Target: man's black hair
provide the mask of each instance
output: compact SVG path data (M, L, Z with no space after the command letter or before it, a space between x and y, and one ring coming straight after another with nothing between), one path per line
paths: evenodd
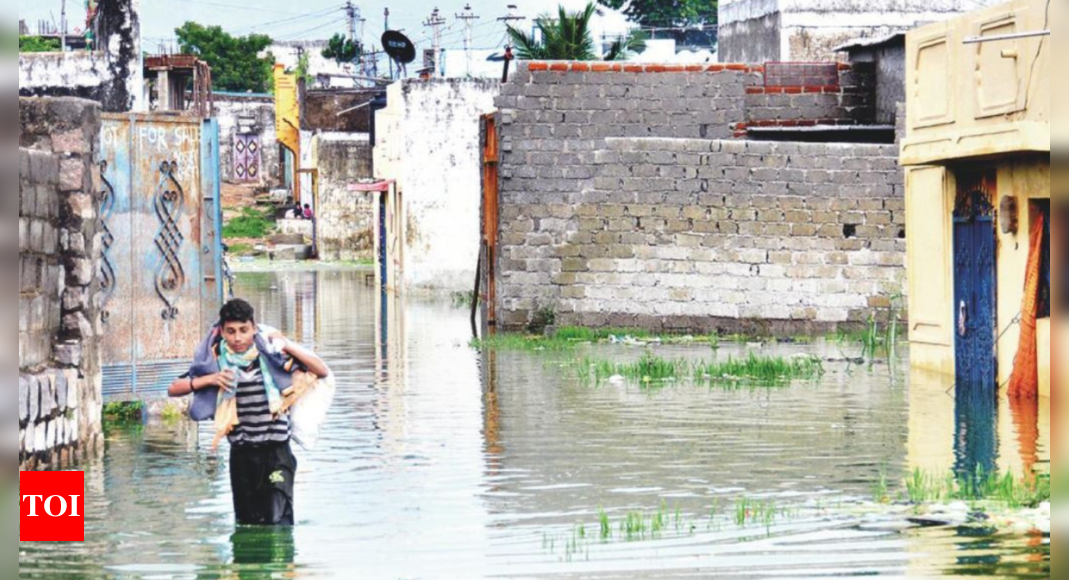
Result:
M254 309L247 301L240 299L234 299L225 304L220 311L220 324L235 323L251 323L255 324L255 313Z

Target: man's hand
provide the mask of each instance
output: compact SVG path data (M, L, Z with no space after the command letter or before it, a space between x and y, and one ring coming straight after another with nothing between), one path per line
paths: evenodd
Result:
M225 370L221 372L201 378L202 384L197 387L199 388L216 387L221 389L228 393L234 393L236 386L236 376L231 370Z

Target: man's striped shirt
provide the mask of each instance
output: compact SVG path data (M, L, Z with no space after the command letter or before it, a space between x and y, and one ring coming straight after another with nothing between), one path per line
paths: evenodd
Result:
M229 436L230 444L250 444L283 443L290 441L290 425L288 415L284 415L277 420L273 419L265 390L264 380L259 363L255 362L244 370L238 372L236 397L239 422Z

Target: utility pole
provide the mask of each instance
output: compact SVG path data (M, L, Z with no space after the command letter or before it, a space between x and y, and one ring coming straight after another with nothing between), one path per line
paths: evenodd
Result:
M390 80L394 80L394 71L392 58L387 54L387 58L389 69L389 76ZM385 31L389 31L389 21L390 11L388 7L384 11L385 27Z
M508 7L508 13L506 16L498 18L497 20L504 23L507 27L513 22L526 20L527 17L517 14L518 6L514 4L510 4Z
M465 7L463 13L455 15L457 20L463 21L465 28L465 45L467 72L467 76L471 77L471 69L473 42L474 21L481 18L474 13L469 2Z
M359 7L355 6L351 1L347 1L345 9L348 18L349 34L349 42L354 45L359 44L361 48L360 53L351 65L357 68L359 73L365 76L367 75L367 67L363 47L363 24L367 20L362 18ZM357 24L359 23L361 27L360 36L357 36Z
M441 41L442 35L441 28L447 21L440 15L440 11L436 6L429 19L424 22L424 26L432 28L432 37L434 60L434 64L435 72L440 69Z
M506 27L506 32L510 28L512 22L517 22L526 20L527 17L517 14L518 7L514 4L510 4L508 7L508 13L505 17L498 18L498 21L504 23ZM511 56L511 41L509 41L507 46ZM506 65L506 79L507 77L507 63Z
M60 33L61 37L61 48L62 52L67 52L67 30L66 7L66 0L62 0L61 7Z

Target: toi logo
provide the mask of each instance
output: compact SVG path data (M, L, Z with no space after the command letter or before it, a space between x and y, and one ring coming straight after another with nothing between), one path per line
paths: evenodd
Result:
M29 542L84 542L84 472L21 472L20 477L20 541Z

